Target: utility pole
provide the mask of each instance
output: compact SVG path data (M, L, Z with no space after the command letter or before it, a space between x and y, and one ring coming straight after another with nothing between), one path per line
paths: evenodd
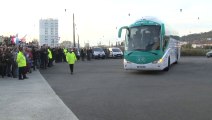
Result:
M74 47L76 47L75 40L75 27L74 16L74 12L73 14L73 41Z
M75 38L75 27L74 16L74 12L73 15L73 46L76 47ZM68 9L65 9L65 13L67 10Z
M79 48L79 34L78 36L78 50Z

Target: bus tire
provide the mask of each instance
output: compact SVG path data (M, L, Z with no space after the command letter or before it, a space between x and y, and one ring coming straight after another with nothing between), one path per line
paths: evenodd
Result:
M170 67L170 56L168 59L168 64L166 68L165 67L164 71L169 71Z
M179 63L178 62L178 55L177 53L176 60L174 63L175 64Z

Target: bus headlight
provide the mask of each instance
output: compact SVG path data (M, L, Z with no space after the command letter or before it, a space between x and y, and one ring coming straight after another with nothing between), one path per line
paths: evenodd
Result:
M128 61L125 59L124 58L124 63L127 64L131 64L133 62Z
M162 63L163 61L162 57L161 59L154 61L153 64Z

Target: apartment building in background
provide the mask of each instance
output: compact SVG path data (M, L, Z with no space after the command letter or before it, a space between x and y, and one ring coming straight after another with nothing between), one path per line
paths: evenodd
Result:
M54 47L59 46L59 42L58 29L58 19L49 18L47 19L40 19L39 24L39 45L41 46L45 44L46 45L51 46L49 47Z

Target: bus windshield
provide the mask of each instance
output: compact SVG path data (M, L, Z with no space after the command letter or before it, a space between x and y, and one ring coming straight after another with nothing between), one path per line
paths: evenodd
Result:
M161 26L157 25L143 25L145 26L141 26L133 27L129 28L129 32L128 30L126 36L126 40L125 49L128 50L141 50L145 51L156 50L160 50L160 34Z

